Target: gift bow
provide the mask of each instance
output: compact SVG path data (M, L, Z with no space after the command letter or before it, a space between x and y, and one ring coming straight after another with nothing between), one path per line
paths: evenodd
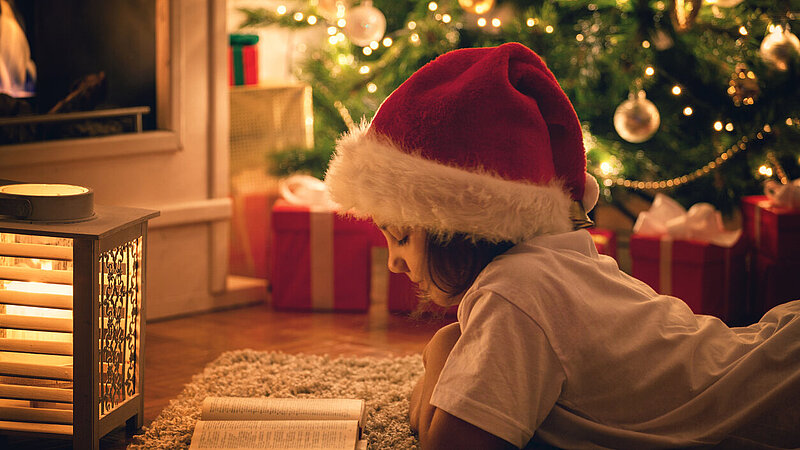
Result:
M742 230L730 231L724 229L721 214L711 205L707 203L698 203L692 206L688 211L674 200L665 195L658 193L648 211L640 213L633 228L634 234L669 236L675 239L681 239L694 240L711 243L723 247L731 247L738 241Z
M333 210L337 209L337 205L332 200L324 182L314 177L307 175L295 174L281 180L279 187L282 197L290 203L297 205L307 206L314 210Z
M800 179L799 179L787 184L780 184L770 179L765 185L764 192L774 206L792 209L800 209Z

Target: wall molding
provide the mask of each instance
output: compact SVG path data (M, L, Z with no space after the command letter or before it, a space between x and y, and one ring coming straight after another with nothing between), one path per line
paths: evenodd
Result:
M149 229L156 229L193 224L226 221L230 220L232 213L232 200L228 197L217 198L171 204L160 207L160 216L149 221Z

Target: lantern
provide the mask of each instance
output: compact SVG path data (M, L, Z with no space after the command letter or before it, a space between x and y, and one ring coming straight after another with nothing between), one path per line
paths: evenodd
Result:
M61 185L18 185L6 190L0 185L0 213L17 217L0 217L0 432L72 439L74 449L97 449L101 437L124 423L130 428L141 428L143 420L142 365L143 361L147 220L158 215L155 211L130 208L93 206L90 189Z

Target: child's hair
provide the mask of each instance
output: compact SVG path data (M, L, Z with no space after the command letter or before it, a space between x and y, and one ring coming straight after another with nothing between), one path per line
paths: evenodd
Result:
M472 285L479 274L494 258L506 252L515 244L508 241L493 243L486 240L476 240L472 237L463 233L456 233L447 239L443 239L429 233L426 239L426 253L427 269L431 280L437 288L450 296L455 297L463 293Z

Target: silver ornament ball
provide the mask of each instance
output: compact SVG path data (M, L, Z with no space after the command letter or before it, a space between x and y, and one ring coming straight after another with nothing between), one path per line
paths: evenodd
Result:
M371 1L366 1L360 5L349 9L346 15L346 21L345 30L350 41L359 46L364 47L368 46L374 41L379 41L383 38L386 28L386 19L382 12L373 6Z
M790 61L800 53L800 39L788 30L777 25L763 40L760 47L760 54L763 59L777 70L784 71L788 69Z
M616 110L613 119L614 126L618 134L625 140L632 143L641 143L651 138L656 132L660 125L660 115L655 105L645 97L645 91L640 91L635 95L632 93L627 100L621 103Z

